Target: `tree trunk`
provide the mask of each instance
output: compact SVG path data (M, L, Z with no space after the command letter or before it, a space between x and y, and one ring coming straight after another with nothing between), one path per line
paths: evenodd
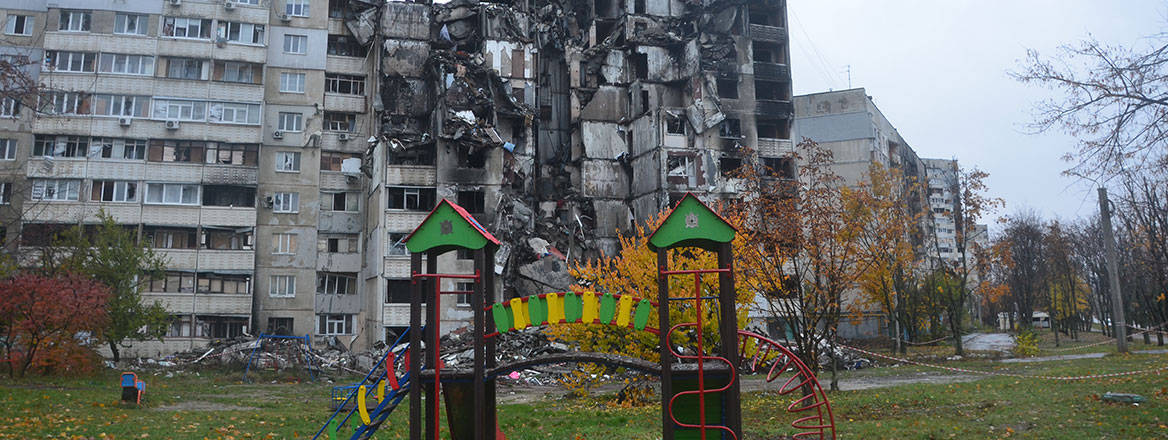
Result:
M961 337L961 330L960 325L961 315L960 310L950 310L950 330L953 336L955 350L955 354L959 356L964 356L964 352Z
M1164 341L1163 332L1157 332L1157 346L1162 346L1164 345Z
M836 349L834 342L830 346L829 356L831 365L831 378L829 390L832 391L840 391L838 380L837 368L838 364L838 360L835 355Z
M1052 331L1054 335L1054 342L1056 347L1060 347L1060 341L1058 328L1057 321L1053 316L1049 321L1051 326Z
M111 350L113 361L116 365L120 360L120 354L117 343L109 340L108 344Z
M1151 344L1150 337L1150 332L1144 332L1143 335L1143 341L1145 345L1149 345Z

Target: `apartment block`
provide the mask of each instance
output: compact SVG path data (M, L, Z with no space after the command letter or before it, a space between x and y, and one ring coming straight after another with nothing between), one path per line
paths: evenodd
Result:
M128 354L155 355L197 347L213 339L262 332L314 336L317 343L338 343L360 349L397 334L405 324L411 271L403 239L441 198L459 203L503 241L493 266L500 279L495 299L566 289L572 282L568 265L619 252L618 237L691 191L705 199L737 197L739 188L729 176L738 167L761 163L794 174L790 133L793 115L784 1L727 1L633 0L452 2L441 4L355 0L157 0L134 2L61 0L9 2L3 10L6 38L0 54L35 87L25 95L6 95L0 119L0 176L7 251L33 253L63 227L95 224L97 211L106 210L169 259L167 277L152 283L143 298L164 303L175 320L165 342L137 342ZM471 315L466 295L443 301L444 330L466 325ZM472 272L470 256L453 252L434 261L442 272ZM470 290L456 282L445 290Z

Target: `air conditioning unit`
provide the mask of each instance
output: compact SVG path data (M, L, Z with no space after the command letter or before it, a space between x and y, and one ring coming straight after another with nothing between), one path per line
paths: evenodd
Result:
M215 41L218 47L222 47L226 46L227 40L225 37L217 37Z
M346 142L352 139L353 135L346 133L342 133L338 135L338 140L342 142Z
M177 120L168 120L166 121L165 122L165 127L168 129L174 130L179 128L181 123Z
M286 13L283 13L283 12L278 14L279 19L282 21L287 22L291 21L291 17Z
M182 2L182 0L168 0L169 4L173 6L180 6Z
M273 139L283 139L284 135L283 131L276 130L278 131L274 131L272 135Z
M268 195L264 197L263 202L264 207L269 208L273 207L274 205L273 195Z
M229 0L224 3L224 8L228 10L234 10L236 6L235 2Z
M131 125L132 121L132 118L128 117L120 117L118 120L119 125L123 126L127 126Z

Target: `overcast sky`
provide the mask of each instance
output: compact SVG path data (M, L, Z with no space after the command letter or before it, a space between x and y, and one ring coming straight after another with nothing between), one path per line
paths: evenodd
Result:
M1009 79L1006 71L1017 70L1029 47L1051 55L1059 45L1075 42L1090 34L1106 43L1145 46L1147 36L1162 31L1168 15L1168 2L1147 0L1097 1L1089 0L961 1L788 0L794 93L798 94L848 88L847 65L851 66L851 87L863 87L894 126L921 157L957 158L963 166L976 166L990 173L990 191L1008 202L1005 214L1023 207L1035 208L1047 217L1072 218L1091 215L1098 208L1094 186L1059 175L1069 165L1058 157L1074 148L1074 140L1060 133L1032 135L1028 127L1034 102L1049 93Z

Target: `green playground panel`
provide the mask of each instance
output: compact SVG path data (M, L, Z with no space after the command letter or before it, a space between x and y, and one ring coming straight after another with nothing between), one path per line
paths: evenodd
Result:
M592 308L597 310L596 322L606 325L616 325L622 327L632 327L637 330L644 330L647 326L652 313L653 305L647 298L634 302L635 298L628 295L616 295L606 293L598 297L591 295L582 296L568 291L560 299L565 323L578 323L582 320L587 297L593 297ZM527 297L517 298L494 304L490 307L491 317L498 332L503 333L513 330L521 330L529 326L553 325L561 322L549 322L549 298L533 295ZM516 307L521 316L515 317Z
M601 298L600 303L600 307L598 315L598 318L602 324L611 324L615 315L615 297L610 293L605 293Z
M700 420L699 411L699 397L695 394L680 396L673 404L673 413L677 420L683 423L696 424ZM706 408L706 425L720 425L724 423L722 418L723 410L723 392L705 394ZM676 375L672 382L672 388L675 394L680 392L697 390L699 384L695 373L673 373ZM720 388L726 385L728 379L726 375L707 372L705 379L705 389ZM690 428L675 427L675 439L682 440L701 440L700 429ZM724 431L717 429L707 429L707 440L720 439L729 439L729 435L724 435Z

